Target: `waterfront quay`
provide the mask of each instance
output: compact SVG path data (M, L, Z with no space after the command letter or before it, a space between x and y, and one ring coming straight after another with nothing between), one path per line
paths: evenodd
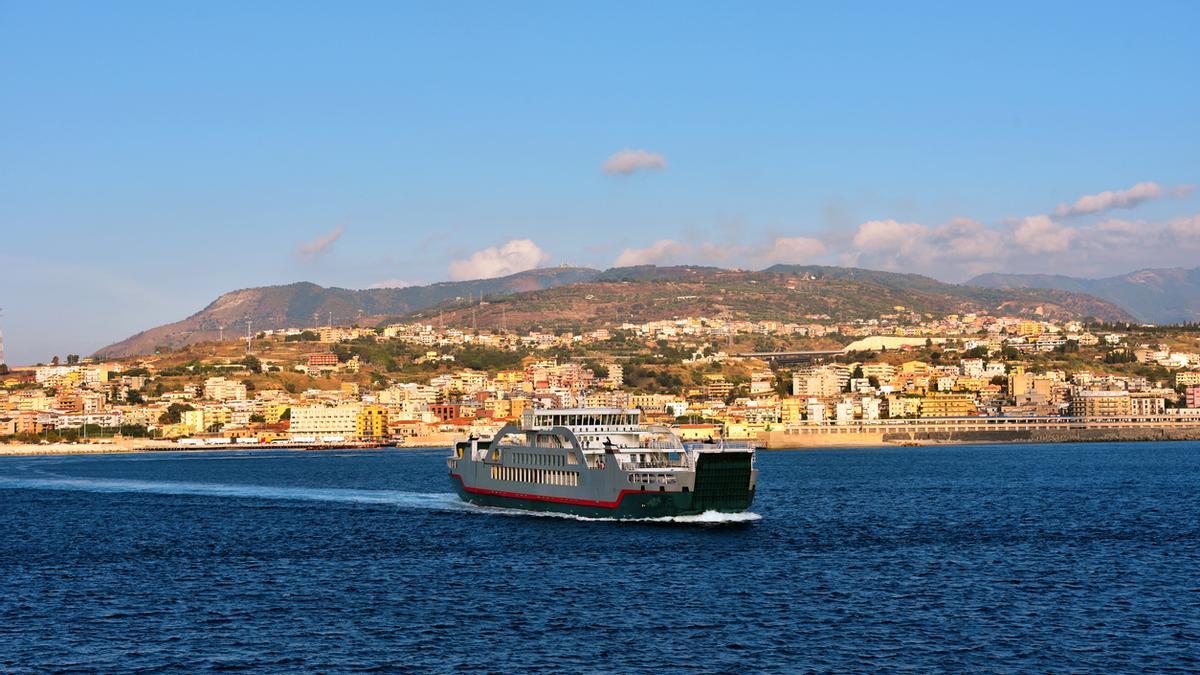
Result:
M1113 418L1085 417L975 417L877 420L873 421L850 421L843 424L796 424L770 430L759 435L760 446L768 449L820 448L832 446L855 447L906 444L1022 442L1027 443L1046 443L1104 441L1200 440L1200 410L1179 410L1178 414Z

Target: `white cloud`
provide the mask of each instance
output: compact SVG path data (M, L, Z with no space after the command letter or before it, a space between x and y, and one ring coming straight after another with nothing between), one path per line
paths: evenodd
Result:
M824 243L817 239L806 237L776 237L761 257L766 264L800 264L825 254L828 250Z
M1190 216L1177 217L1167 221L1165 228L1168 232L1178 238L1189 239L1200 239L1200 214L1195 214Z
M474 252L469 259L452 261L449 266L449 275L452 280L464 280L490 278L505 276L544 265L549 260L549 256L529 238L509 241L497 247L490 247Z
M995 259L1003 254L1005 247L1004 237L1002 233L987 227L969 218L955 218L949 222L930 231L927 245L939 259L964 263L970 263Z
M1067 250L1076 234L1076 229L1059 224L1044 214L1022 218L1013 231L1013 236L1015 243L1027 252L1032 254L1061 252Z
M618 267L665 263L672 262L680 262L692 252L691 246L683 243L667 239L662 239L645 248L625 248L613 264Z
M1067 216L1091 214L1118 208L1128 209L1146 201L1167 197L1176 197L1185 196L1195 190L1196 186L1182 186L1174 188L1167 188L1155 182L1141 182L1126 190L1106 191L1091 195L1080 196L1071 206L1064 203L1057 206L1054 212L1057 216Z
M377 282L367 287L369 289L394 289L410 287L416 285L408 281L399 279L389 279Z
M888 251L900 253L905 253L927 233L928 228L922 224L914 223L903 223L890 219L869 221L861 224L853 239L853 246L866 251Z
M968 276L985 271L1006 255L1008 247L1004 233L967 218L955 218L947 223L933 227L918 223L905 223L889 219L870 221L861 224L855 234L848 249L840 256L843 264L900 271L909 271L932 275L940 278Z
M660 154L641 149L631 149L627 148L618 151L609 157L602 165L603 172L607 174L618 174L628 176L639 170L665 170L668 165L665 157Z
M328 252L336 241L341 237L344 232L344 227L339 225L330 232L319 236L311 242L302 243L297 247L296 252L297 256L303 260L312 260L319 256Z

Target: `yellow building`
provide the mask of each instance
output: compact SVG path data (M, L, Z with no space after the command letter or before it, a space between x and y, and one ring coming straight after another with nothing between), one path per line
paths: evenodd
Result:
M929 365L924 362L913 360L901 364L899 372L903 374L914 374L923 375L929 373Z
M888 405L888 417L894 419L915 417L920 414L921 406L921 398L908 396L888 396L886 400Z
M974 396L967 394L941 393L930 393L921 399L920 417L927 418L967 417L976 411Z
M788 424L798 424L802 422L806 403L804 399L796 398L788 398L780 401L780 418L783 423Z
M705 441L709 439L717 439L721 438L721 430L719 426L714 424L683 424L672 428L678 438L682 441Z
M955 382L955 389L966 391L979 391L989 383L982 378L972 377L959 377Z
M277 403L266 406L263 411L264 421L270 424L278 423L282 417L290 408L290 404Z
M210 428L216 425L224 425L229 423L231 418L231 411L224 408L206 408L182 412L180 424L191 434L200 434L207 433Z
M1200 371L1178 371L1175 375L1175 382L1176 386L1195 386L1200 385Z
M356 435L359 440L379 440L385 437L388 429L388 412L384 406L376 405L364 405L357 415L356 426Z
M1016 326L1017 335L1022 336L1033 336L1040 335L1043 331L1043 327L1040 322L1029 320L1021 320Z
M716 374L706 374L704 377L704 395L709 398L722 399L729 395L734 386L731 382L726 381L722 375Z
M187 433L196 434L205 433L206 429L204 422L204 410L191 410L182 412L180 424L187 430Z

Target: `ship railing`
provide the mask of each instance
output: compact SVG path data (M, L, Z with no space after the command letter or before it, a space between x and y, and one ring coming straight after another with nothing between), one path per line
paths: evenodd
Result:
M689 462L686 454L681 453L678 460L635 462L622 462L621 467L623 471L645 470L677 468L689 468Z

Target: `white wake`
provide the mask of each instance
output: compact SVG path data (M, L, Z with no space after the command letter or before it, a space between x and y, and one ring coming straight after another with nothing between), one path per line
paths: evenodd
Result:
M752 512L728 513L709 511L697 515L641 518L590 517L564 513L472 505L462 501L455 493L425 493L401 491L298 487L133 480L54 477L50 478L24 478L0 476L0 489L32 489L112 493L123 493L328 502L385 505L414 510L470 512L493 515L558 518L590 522L676 523L710 525L745 523L760 520L761 516Z
M448 510L461 509L466 506L454 493L422 493L398 491L325 488L309 488L255 485L149 481L117 479L46 478L22 478L0 477L0 488L15 488L115 493L127 493L288 500L391 505L408 508L431 510Z

